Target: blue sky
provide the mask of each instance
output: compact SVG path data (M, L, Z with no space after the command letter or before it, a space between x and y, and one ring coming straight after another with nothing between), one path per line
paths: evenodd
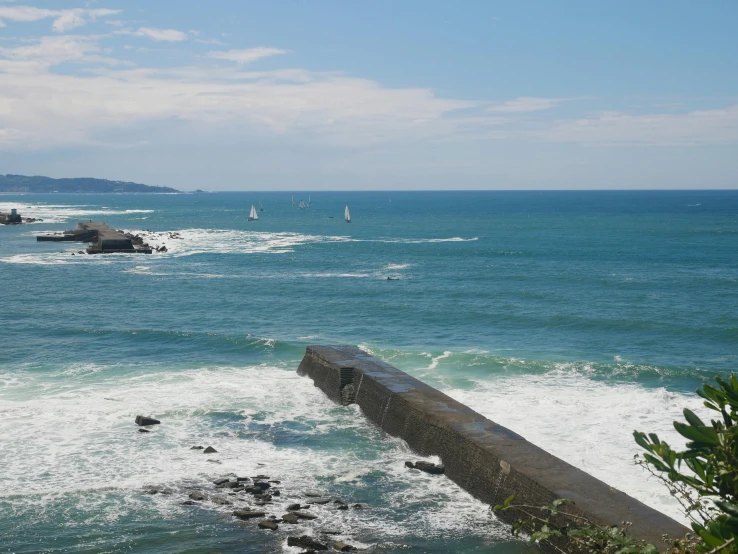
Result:
M286 1L46 1L0 0L0 173L42 174L57 177L92 176L206 190L735 188L738 183L738 5L735 1L499 2L294 0Z

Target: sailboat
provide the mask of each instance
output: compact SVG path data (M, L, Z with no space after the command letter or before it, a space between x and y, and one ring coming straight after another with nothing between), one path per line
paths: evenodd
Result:
M303 200L301 198L298 208L301 209L305 209L306 206L305 205Z
M253 221L258 220L258 215L256 211L255 206L252 204L250 212L248 219L248 221Z
M261 200L259 200L260 207L259 211L262 212L264 211L263 206Z
M345 207L344 218L346 223L350 223L351 222L351 218L348 205L347 203Z
M294 194L292 194L292 204L293 208L295 206L294 199Z
M309 194L308 205L307 203L307 208L310 208L311 206L311 199Z

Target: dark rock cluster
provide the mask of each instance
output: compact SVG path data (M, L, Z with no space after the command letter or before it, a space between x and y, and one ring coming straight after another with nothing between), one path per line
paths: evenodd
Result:
M346 552L358 550L353 546L332 536L344 534L341 530L311 526L320 524L321 517L333 510L362 509L364 505L355 503L351 505L340 498L327 496L322 491L308 490L298 493L281 493L282 481L263 474L248 476L230 474L214 479L208 487L188 487L183 491L186 496L178 501L181 506L228 507L232 517L242 525L252 525L257 529L272 532L280 532L280 526L287 526L282 532L293 526L304 532L306 526L313 528L314 535L287 533L287 545L303 548L302 554L328 550ZM148 486L141 489L144 494L153 495L157 494L172 495L175 491L164 487ZM135 422L140 426L160 424L160 420L138 415ZM189 448L206 454L218 453L214 447L197 445ZM139 432L150 432L141 427ZM219 463L219 460L206 460ZM427 462L417 462L422 465Z
M442 465L438 465L433 463L422 461L418 461L414 463L409 461L405 461L405 467L412 469L417 469L430 474L445 474L445 467Z

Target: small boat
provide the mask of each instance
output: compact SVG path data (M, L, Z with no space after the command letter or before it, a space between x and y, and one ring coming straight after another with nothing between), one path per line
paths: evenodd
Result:
M305 209L306 206L305 205L303 200L301 198L299 205L298 204L298 209Z
M261 200L259 202L260 206L259 211L262 212L264 211L263 206Z
M308 204L307 202L307 208L309 209L311 206L311 199L309 194Z
M387 276L386 280L391 281L399 280L400 279L399 277L395 277Z
M345 209L344 215L344 219L346 223L350 223L351 222L351 218L349 210L348 204L346 204Z
M252 204L250 212L248 219L248 221L253 221L258 220L258 215L256 211L255 206Z
M292 194L292 204L293 208L295 206L294 199L294 194Z

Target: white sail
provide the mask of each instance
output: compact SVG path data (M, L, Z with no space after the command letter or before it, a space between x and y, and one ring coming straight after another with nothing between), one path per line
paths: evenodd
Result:
M295 206L294 199L294 194L292 194L292 206Z
M346 223L350 223L351 221L351 219L348 205L347 203L345 207L344 218Z
M300 209L304 209L305 207L304 201L301 198L298 208Z
M250 221L258 220L258 215L256 211L255 206L252 204L250 213L248 219Z
M307 203L307 208L310 208L311 204L311 199L309 194L308 205Z
M262 212L264 211L263 206L261 200L259 201L260 207L259 211Z

